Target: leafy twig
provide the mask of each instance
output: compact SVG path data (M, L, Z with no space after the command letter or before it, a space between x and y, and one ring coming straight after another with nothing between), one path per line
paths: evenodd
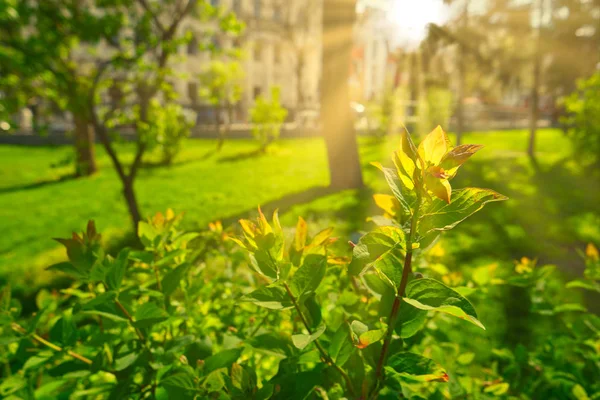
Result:
M64 352L68 355L85 363L92 366L93 361L77 353L70 350L65 350L59 346L53 343L34 333L30 336L36 341L57 352ZM22 334L27 336L27 331L21 326L16 323L12 323L11 327L14 331Z
M351 381L348 375L342 368L338 366L321 344L316 338L314 342L322 357L326 363L334 368L338 371L345 381L349 391L354 398L355 392ZM300 307L295 297L292 293L287 283L284 282L283 284L303 324L310 335L314 334Z
M418 193L415 207L415 211L412 216L410 231L406 243L406 252L401 281L396 294L388 321L388 326L384 341L376 369L376 378L370 398L376 398L383 375L383 370L394 330L396 321L408 281L409 276L412 271L413 240L416 232L416 227L419 216L421 205L421 195Z

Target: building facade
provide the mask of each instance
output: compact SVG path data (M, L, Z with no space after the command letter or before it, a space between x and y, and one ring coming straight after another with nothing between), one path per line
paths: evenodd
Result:
M321 66L321 24L322 0L211 0L212 5L220 8L221 12L234 12L238 18L244 22L246 27L241 37L215 36L212 44L222 49L224 54L236 48L241 50L240 62L245 73L242 98L234 114L235 122L245 122L256 97L260 95L268 97L273 86L280 87L282 104L289 110L290 119L295 119L301 113L318 108L318 95ZM200 88L199 76L209 64L212 58L227 58L227 55L218 55L201 49L208 27L200 21L190 19L183 22L181 26L182 32L192 34L190 42L179 50L181 57L172 65L178 76L172 83L179 95L179 100L183 106L198 113L197 124L210 123L214 120L213 110L197 95Z

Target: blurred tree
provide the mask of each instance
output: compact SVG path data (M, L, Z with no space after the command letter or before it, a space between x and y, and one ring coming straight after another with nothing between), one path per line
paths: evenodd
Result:
M356 0L324 0L323 21L323 70L320 89L321 97L321 114L323 134L326 142L330 173L330 187L337 189L357 188L363 185L361 170L356 137L350 105L348 84L350 73L352 43L356 4Z
M198 45L207 50L218 50L212 40L219 32L230 32L237 36L244 27L232 13L223 14L219 8L213 6L206 0L132 0L133 4L129 8L129 29L125 31L133 33L133 42L138 50L135 64L111 63L99 65L93 84L100 87L106 72L111 78L110 83L115 92L120 93L110 107L99 110L95 104L91 104L93 124L112 162L123 185L123 191L135 232L141 218L141 214L134 191L134 182L144 155L157 140L150 135L161 130L148 128L157 122L152 120L151 103L156 97L169 101L174 97L173 88L167 79L175 74L170 67L171 58L177 54L180 46L188 44L193 39L197 40L191 32L184 32L181 27L185 18L212 23L213 28L202 31ZM118 156L113 140L115 131L124 127L133 127L136 151L133 160L128 167ZM122 49L123 54L128 54L132 50ZM117 41L122 42L123 37L119 37Z
M234 118L234 106L240 102L243 92L244 72L240 63L236 61L231 61L227 62L216 60L211 62L207 68L199 76L200 86L200 96L211 105L214 106L216 127L219 138L217 146L217 151L222 148L225 138L230 130L231 124ZM223 124L223 111L227 116Z
M206 29L203 34L208 44L216 31L239 32L243 27L232 14L223 14L206 0L105 0L100 2L89 0L71 0L18 1L8 4L12 11L1 13L4 22L0 28L0 58L3 70L9 69L18 77L24 75L36 90L34 94L57 103L72 113L77 128L76 143L80 168L87 173L94 169L91 126L103 145L123 185L123 192L135 231L141 216L134 190L134 183L145 152L157 141L153 136L160 129L153 129L151 103L155 98L172 99L174 94L167 78L173 74L169 62L180 46L190 41L192 36L180 28L184 19L189 18L213 22L213 29ZM129 165L118 155L118 149L115 145L124 130L132 131L135 144L133 160Z
M468 49L465 47L466 40L462 40L457 42L457 52L456 56L457 70L456 106L455 110L456 124L455 133L456 131L456 145L460 145L462 141L462 136L465 128L464 115L464 109L465 87ZM469 33L469 10L470 0L462 0L462 10L459 14L458 20L458 24L456 24L457 34L466 38ZM443 0L447 4L456 4L460 0Z
M577 160L583 163L587 161L593 162L596 167L600 167L600 70L587 79L582 79L578 82L577 89L565 99L565 105L567 113L566 122L569 129L569 135L573 141L578 152Z
M94 134L90 122L91 116L87 104L96 93L90 91L94 69L90 61L99 57L88 50L103 43L108 47L115 45L112 40L122 29L126 16L125 9L106 2L97 5L96 10L92 10L85 0L69 1L50 0L41 2L9 0L4 4L0 26L0 60L3 76L10 77L3 82L3 104L10 104L12 113L29 104L36 99L55 104L70 113L73 119L76 156L76 172L78 176L91 174L97 170L94 153ZM7 86L16 79L17 84Z
M280 135L281 129L288 115L287 109L282 106L280 100L280 91L279 87L272 87L271 90L270 100L261 95L257 97L253 106L250 110L250 120L252 124L252 134L260 142L260 151L265 152L269 144L276 140Z

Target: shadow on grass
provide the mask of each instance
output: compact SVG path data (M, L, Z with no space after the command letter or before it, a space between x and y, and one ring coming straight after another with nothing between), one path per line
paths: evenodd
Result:
M256 149L254 150L238 153L228 156L224 156L217 159L217 162L222 163L235 162L252 158L256 158L261 157L269 153L262 149Z
M329 187L319 186L317 187L313 187L301 192L293 193L260 205L261 209L264 213L272 213L277 209L281 215L292 207L296 205L310 202L321 197L329 195L339 191ZM256 207L222 219L222 223L227 226L236 223L239 219L246 218L256 213Z
M25 184L23 185L18 185L4 188L0 188L0 194L7 193L30 190L52 185L76 179L78 177L72 173L71 174L61 175L58 179L54 179ZM85 178L84 176L80 178Z

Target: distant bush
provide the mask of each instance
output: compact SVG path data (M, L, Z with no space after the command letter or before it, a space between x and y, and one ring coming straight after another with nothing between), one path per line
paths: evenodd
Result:
M439 125L448 127L453 110L453 104L452 93L447 89L436 87L429 87L419 104L419 108L418 112L419 116L419 131L425 131L427 127Z
M568 127L569 136L572 140L580 156L596 163L600 163L600 72L597 72L586 80L580 80L577 85L577 90L564 99L564 103L567 115L564 120Z
M244 80L244 72L240 63L235 61L228 62L218 61L211 61L208 67L199 76L201 88L199 92L201 97L207 102L213 106L215 110L215 124L219 137L217 150L222 149L226 135L230 128L233 118L233 108L242 99ZM223 118L223 113L227 114L224 122ZM226 129L221 129L224 124Z
M148 142L149 149L158 149L161 154L161 159L162 163L167 165L172 163L175 157L180 151L183 140L189 137L193 124L187 120L182 108L180 105L171 102L165 105L161 104L158 100L155 99L150 102L149 113L149 122L145 124L145 128L143 131L144 139Z
M252 124L252 135L260 142L260 151L265 151L268 145L279 138L283 124L288 114L287 109L282 106L280 102L280 89L274 86L271 90L270 100L260 96L256 98L254 106L250 110L250 120Z

